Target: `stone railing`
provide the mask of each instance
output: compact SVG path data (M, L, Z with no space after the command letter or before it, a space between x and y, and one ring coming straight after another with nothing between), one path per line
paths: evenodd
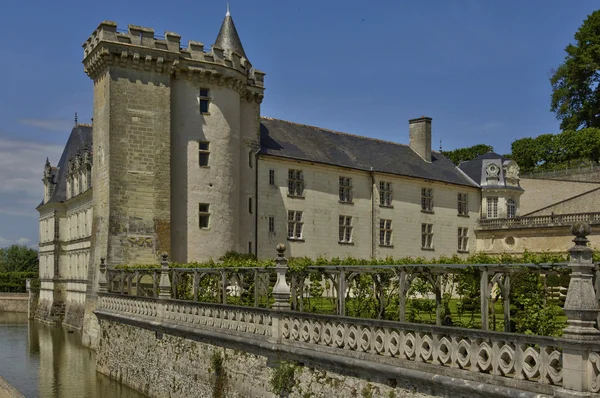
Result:
M521 178L540 179L549 179L562 176L567 176L577 174L583 174L596 172L600 172L600 164L592 164L570 168L566 167L562 169L548 170L546 171L542 170L534 172L529 172L521 173Z
M573 343L561 339L514 334L491 332L417 324L409 324L385 321L361 320L309 314L285 314L282 321L281 338L284 343L309 345L315 349L332 348L329 352L344 355L361 355L368 354L392 359L389 363L394 364L400 361L405 361L489 375L508 379L528 381L550 386L563 386L562 348ZM548 389L537 390L547 393Z
M98 317L155 329L161 333L185 334L187 338L210 338L212 343L235 341L245 347L253 347L317 363L325 361L336 366L355 368L399 378L427 374L434 375L429 381L435 384L436 378L446 377L445 381L478 392L490 388L503 391L495 396L519 396L600 397L600 336L597 319L600 308L594 289L594 283L600 283L600 278L594 279L594 264L586 236L591 232L590 225L579 222L572 226L575 245L570 251L570 280L564 306L568 326L564 329L562 338L547 337L451 327L308 313L290 310L291 290L286 279L287 261L284 256L285 246L279 245L275 269L276 282L272 289L273 304L268 309L171 299L170 273L165 255L161 264L157 298L132 297L122 293L107 293L106 267L103 261L100 268ZM488 281L487 271L481 271L485 276L481 281ZM487 289L482 282L482 291Z
M475 270L479 279L479 318L481 329L487 330L495 324L495 312L489 309L496 301L501 300L503 304L503 317L497 322L503 324L503 331L511 332L511 291L515 277L526 272L533 272L544 275L563 274L562 280L567 280L567 263L530 264L428 264L361 266L309 266L299 271L286 270L286 280L290 286L290 309L300 312L316 312L342 316L355 315L347 307L361 298L377 301L378 314L375 318L393 319L402 322L406 322L410 287L418 279L426 281L430 287L430 295L424 297L435 301L435 324L440 325L453 321L445 314L442 300L443 294L455 290L458 283L458 275L469 267ZM169 278L168 298L197 302L242 305L257 308L272 308L274 301L272 293L277 277L275 268L168 268L168 262L165 271ZM161 269L114 269L106 271L108 292L144 297L158 297ZM373 283L366 293L363 285L361 293L353 283L362 275L369 275ZM392 314L386 313L386 308L393 299L398 301L397 313ZM314 286L322 290L321 297L314 297ZM548 291L548 295L552 300L555 295L551 292L553 285ZM322 305L315 311L315 299Z
M478 228L483 230L498 229L531 228L553 226L562 226L569 227L576 222L585 222L592 225L600 224L600 212L594 212L592 213L581 213L563 214L551 215L531 216L508 218L484 219L479 220L478 224Z

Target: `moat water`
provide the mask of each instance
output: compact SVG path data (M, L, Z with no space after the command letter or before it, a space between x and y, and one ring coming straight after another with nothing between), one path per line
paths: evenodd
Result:
M38 397L43 398L142 398L144 395L95 371L96 362L94 352L81 345L81 334L59 327L51 327L28 320L26 314L0 312L0 375L24 395L28 398Z

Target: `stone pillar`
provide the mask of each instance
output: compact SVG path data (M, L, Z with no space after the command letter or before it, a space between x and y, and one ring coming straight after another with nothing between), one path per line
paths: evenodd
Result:
M277 279L273 290L273 294L275 301L272 308L275 312L272 313L272 337L275 343L279 343L281 339L281 335L283 314L278 312L290 310L290 305L289 301L290 295L290 288L285 279L288 268L287 264L288 262L284 255L286 248L284 244L281 243L277 245L278 255L276 259L276 265L275 270L277 274Z
M169 274L169 267L166 253L163 253L162 256L161 267L161 271L159 285L159 299L171 299L171 286Z
M576 342L597 341L600 337L600 331L594 326L600 308L597 301L592 281L594 266L592 258L593 250L586 244L590 241L585 237L591 233L591 226L584 222L577 222L572 227L571 231L576 238L572 240L576 245L569 250L570 256L569 266L571 270L570 281L564 307L568 325L564 330L563 337L567 339L574 340L573 345L563 348L563 389L559 390L555 396L560 397L585 397L590 396L590 376L589 349L582 345L578 346Z
M98 292L100 293L104 293L108 292L108 284L106 274L107 270L106 269L105 258L101 256L100 261L99 272L98 286L99 284Z
M286 248L284 244L280 243L277 247L278 256L276 259L276 265L275 270L277 274L277 278L276 283L273 289L273 294L275 301L273 308L275 310L289 310L290 308L289 300L290 296L290 288L286 280L286 275L288 268L288 262L284 255Z

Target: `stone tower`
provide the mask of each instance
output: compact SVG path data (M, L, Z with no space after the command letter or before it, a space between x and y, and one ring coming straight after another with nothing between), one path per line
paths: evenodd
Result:
M95 308L99 259L105 256L107 265L157 263L161 252L168 252L176 262L204 260L208 251L219 254L229 250L246 251L255 240L252 210L255 181L255 153L259 147L260 105L264 90L264 73L254 69L247 59L231 16L228 11L216 41L208 53L202 43L191 41L182 49L178 33L165 32L164 38L155 37L154 29L130 25L127 32L119 31L115 22L103 21L83 45L85 71L94 83L93 151L95 162L93 173L94 200L92 237L83 342L93 346L96 339L95 318L91 311Z

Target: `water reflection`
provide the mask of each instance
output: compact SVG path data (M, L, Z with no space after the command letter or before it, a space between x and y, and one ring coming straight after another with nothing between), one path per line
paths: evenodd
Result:
M145 396L95 371L95 356L93 351L81 346L81 335L77 332L69 332L66 328L52 327L26 320L26 314L0 312L0 374L27 397L57 398L86 397L109 397L140 398Z

